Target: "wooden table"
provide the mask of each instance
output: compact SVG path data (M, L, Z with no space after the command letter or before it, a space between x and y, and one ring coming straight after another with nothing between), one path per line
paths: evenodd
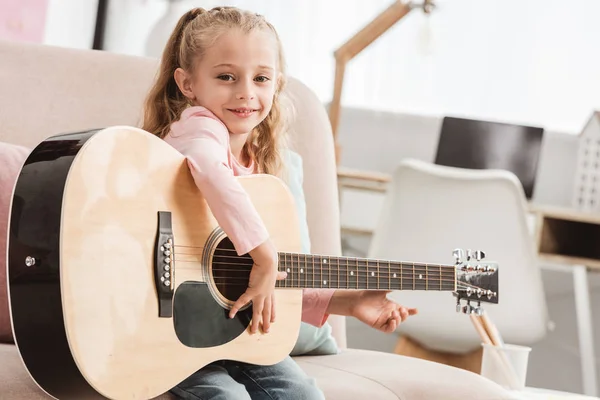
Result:
M600 272L600 215L581 212L571 209L543 206L532 204L528 211L536 217L535 244L541 265L549 264L562 266L562 270L571 272L573 276L574 292L584 393L589 396L598 396L593 335L592 306L590 300L588 277L588 271Z

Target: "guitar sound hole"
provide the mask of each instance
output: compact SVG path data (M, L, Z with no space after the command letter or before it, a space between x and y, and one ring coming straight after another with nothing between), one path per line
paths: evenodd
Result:
M252 258L247 254L238 256L231 241L225 237L217 246L213 254L212 267L212 273L215 285L220 294L229 301L234 302L245 292L248 286L250 272L253 264Z

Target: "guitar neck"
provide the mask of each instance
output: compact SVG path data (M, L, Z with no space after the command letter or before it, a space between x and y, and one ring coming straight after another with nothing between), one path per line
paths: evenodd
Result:
M287 271L287 278L276 283L278 288L321 288L346 289L399 290L415 290L456 291L456 271L454 265L430 264L399 262L350 257L335 257L294 253L279 253L279 261L280 271Z

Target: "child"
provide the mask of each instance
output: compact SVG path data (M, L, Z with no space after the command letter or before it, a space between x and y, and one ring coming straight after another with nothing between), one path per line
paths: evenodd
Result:
M262 16L230 7L217 7L207 11L197 7L183 15L174 30L164 50L158 78L146 101L143 128L168 142L186 157L193 177L219 224L231 240L239 256L248 253L254 261L247 290L235 303L230 312L230 318L247 303L252 302L253 314L250 329L251 333L267 332L275 318L273 296L276 279L285 279L286 273L277 271L277 252L257 212L235 176L259 173L278 175L282 174L281 143L285 131L282 98L286 80L282 47L275 29ZM258 366L229 361L216 362L203 368L174 388L171 392L184 399L323 399L323 394L291 358L272 366ZM321 327L330 313L353 316L383 332L393 332L400 322L415 313L388 300L385 292L305 289L303 299L302 321Z

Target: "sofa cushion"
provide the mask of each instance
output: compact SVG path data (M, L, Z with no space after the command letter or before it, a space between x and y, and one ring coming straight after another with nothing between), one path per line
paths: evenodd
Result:
M516 399L517 397L493 382L474 373L461 369L420 359L388 353L363 350L348 349L335 356L296 357L296 361L309 375L315 377L319 386L324 392L328 400L343 399L366 399L371 398L381 400L427 400L432 399L459 400L473 398L480 400L495 400Z
M13 342L8 306L6 276L6 270L8 222L9 211L14 186L16 179L25 160L30 151L27 148L6 143L0 142L0 176L0 342Z

